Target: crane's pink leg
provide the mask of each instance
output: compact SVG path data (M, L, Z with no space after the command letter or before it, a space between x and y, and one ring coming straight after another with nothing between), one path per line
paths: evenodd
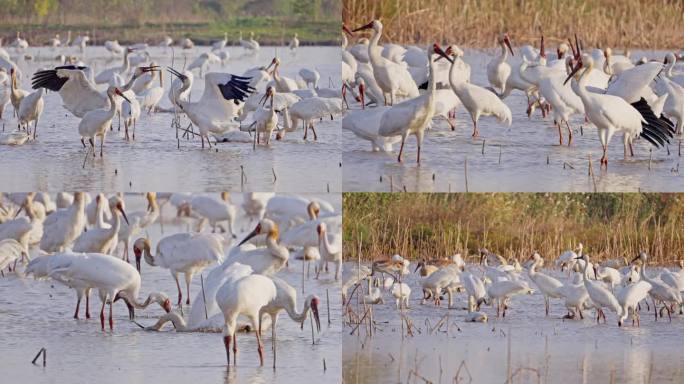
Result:
M405 141L405 137L402 137L402 143L401 141L400 151L398 157L398 162L401 163L402 161L402 155Z
M113 300L110 300L109 307L109 322L110 330L113 330L113 316L112 312Z
M186 276L186 280L187 296L188 296L186 300L186 304L189 305L190 305L190 277L189 279L187 274Z
M568 133L569 137L568 141L568 145L569 147L572 141L573 134L571 129L567 121L565 121L567 129L568 129Z
M178 291L178 301L177 305L180 306L182 302L182 294L177 274L173 276L176 282Z
M78 319L79 308L81 300L80 296L77 300L77 303L75 313L73 318L76 319Z
M204 136L201 136L202 149L204 149Z
M91 316L90 317L89 306L89 295L90 294L86 293L86 317L88 320Z
M630 141L629 145L631 157L634 157L634 153L633 148L631 141Z
M420 158L421 148L420 143L417 148L417 163L420 164Z
M474 118L473 120L474 128L473 132L472 137L475 138L479 136L479 134L477 126L477 122Z
M559 136L559 145L562 146L563 144L563 139L561 127L560 123L557 124Z
M132 139L135 140L135 136L136 124L137 119L134 119L133 122L133 126Z
M224 337L224 345L226 352L227 360L227 364L230 365L230 350L231 336L229 335L225 336Z
M311 122L311 129L314 135L314 140L317 141L317 136L316 132L314 128L313 122Z
M233 349L234 356L233 357L233 364L236 365L236 358L238 350L237 345L237 332L234 332L233 337L234 338Z
M276 328L275 323L276 322L272 321L272 338L273 358L273 367L275 370L276 364ZM259 329L259 333L261 333L260 331Z
M85 141L83 137L81 138L81 142L84 148L86 148Z
M94 159L96 156L96 152L95 154L96 150L95 147L94 140L93 138L89 138L89 142L91 145L93 151L93 155Z
M263 366L263 346L261 341L261 337L259 332L255 332L257 340L258 347L258 351L260 362L260 366Z
M103 300L103 301L100 314L101 326L103 332L105 329L104 323L105 319L104 311L105 305L105 301L107 300Z

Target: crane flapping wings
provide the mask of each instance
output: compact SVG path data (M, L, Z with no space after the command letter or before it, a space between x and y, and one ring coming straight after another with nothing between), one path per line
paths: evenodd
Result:
M79 66L70 65L66 66L60 66L50 70L43 70L35 73L32 78L32 89L44 88L56 92L60 91L63 86L69 79L68 77L60 77L57 72L61 69L68 70L83 70L87 67Z
M231 75L230 80L223 84L217 84L217 85L223 96L226 100L234 100L235 104L242 102L249 96L249 94L255 91L255 89L249 85L251 78L234 75Z

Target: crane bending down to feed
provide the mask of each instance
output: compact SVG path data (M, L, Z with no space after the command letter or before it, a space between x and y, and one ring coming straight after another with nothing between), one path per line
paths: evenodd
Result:
M238 76L226 73L209 73L205 75L204 93L197 103L178 97L177 104L193 123L198 126L204 149L204 141L206 137L211 149L211 143L208 136L211 133L221 133L225 131L237 111L226 101L232 101L236 108L255 90L249 84L251 78ZM181 80L183 84L179 92L181 95L192 85L187 77L169 66L168 71Z

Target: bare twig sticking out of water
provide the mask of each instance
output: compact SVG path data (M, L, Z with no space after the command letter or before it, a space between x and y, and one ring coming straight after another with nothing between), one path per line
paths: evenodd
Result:
M324 357L323 360L323 369L325 373L327 370L326 361Z
M328 325L332 324L331 323L330 313L329 298L329 291L326 287L326 301L327 311Z
M205 289L204 287L203 274L201 274L201 285L203 300L205 315L205 319L208 319L208 313L206 303Z
M678 150L678 156L680 156L681 158L682 152L682 140L679 141Z
M367 316L369 312L367 309L366 311L354 328L352 330L350 333L350 335L353 335L354 333L364 321Z
M88 147L86 151L86 152L83 163L82 168L83 169L85 168L86 162L88 158L90 153L91 147Z
M549 165L550 165L550 157L551 156L547 155L546 164Z
M311 329L312 341L312 345L315 345L314 327L313 322L313 316L314 315L310 314L309 319L310 319Z
M327 193L330 193L330 185L328 181L327 184Z
M458 368L454 377L452 381L454 383L460 383L461 381L460 375L461 369L464 369L468 376L468 383L472 383L473 379L473 378L469 370L465 361L466 360L462 360L458 367Z
M652 157L652 148L650 148L649 151L649 157L648 170L651 171Z
M592 179L594 192L597 192L597 189L595 175L593 170L593 166L591 158L591 154L589 154L588 159L588 173L589 175Z
M468 179L467 162L467 156L465 157L464 166L465 184L465 188L466 192L469 192L468 183Z
M499 145L499 153L498 162L499 166L501 164L502 152L502 145Z
M481 153L484 157L485 154L485 151L486 139L483 139Z
M43 359L43 367L47 366L46 365L46 348L44 347L42 347L32 361L32 364L36 364L36 360L41 356L42 353Z
M242 165L240 165L241 173L241 188L243 187L247 180L246 175L244 171L244 166Z
M390 192L393 192L393 175L390 175Z
M272 173L274 178L273 182L274 184L277 180L277 176L273 167L272 168Z
M507 339L507 376L509 379L512 377L511 372L512 368L511 363L511 327L509 326L508 334Z
M573 170L575 169L573 165L567 162L565 162L563 163L563 167L565 170L566 166Z

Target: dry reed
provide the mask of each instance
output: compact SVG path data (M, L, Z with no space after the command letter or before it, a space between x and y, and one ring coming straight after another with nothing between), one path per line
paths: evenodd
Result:
M654 262L662 264L681 259L684 255L684 239L681 234L684 223L684 194L586 193L447 194L430 194L348 193L343 195L344 217L344 259L356 261L358 257L367 261L399 254L412 260L442 258L459 252L472 261L479 247L484 247L507 258L527 259L535 250L551 261L565 250L575 248L580 241L594 260L602 260L623 257L630 259L643 250L648 252Z
M436 40L468 46L486 47L494 45L496 35L502 32L508 32L516 44L536 42L543 31L548 41L564 41L575 33L579 33L587 46L607 46L623 48L680 49L684 46L684 4L681 0L637 1L611 0L467 0L455 1L421 0L343 0L343 20L350 25L356 26L364 24L373 18L380 18L384 25L385 40L397 43L428 43Z

